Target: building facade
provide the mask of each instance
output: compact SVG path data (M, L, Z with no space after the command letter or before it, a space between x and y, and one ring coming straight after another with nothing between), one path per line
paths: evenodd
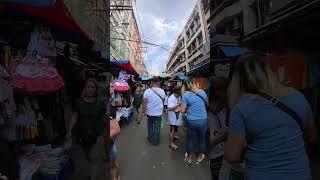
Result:
M141 38L138 26L137 21L134 14L132 16L130 26L131 24L131 37L132 41L130 42L131 44L131 50L130 55L131 53L131 57L130 61L133 66L135 69L137 71L142 75L146 74L146 70L143 59L142 52ZM132 12L133 14L133 11Z
M128 60L134 68L139 74L144 74L146 70L143 59L142 52L141 42L141 38L138 26L134 12L132 9L133 5L134 5L132 0L111 0L109 4L117 9L111 10L110 25L110 48L111 58L117 60Z
M63 0L66 6L72 15L83 28L96 39L95 49L99 50L104 49L108 49L109 45L108 38L109 40L109 26L110 22L109 13L109 5L108 1L104 0Z
M191 70L196 63L204 57L205 53L205 46L208 41L209 43L209 38L205 21L204 10L201 0L198 0L194 8L192 13L182 31L178 37L167 61L167 72L169 73L178 72L182 72L186 73Z

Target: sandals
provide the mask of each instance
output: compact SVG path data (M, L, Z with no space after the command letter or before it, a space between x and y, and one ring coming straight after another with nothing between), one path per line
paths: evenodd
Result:
M205 155L203 153L201 156L201 159L197 159L196 164L200 164L205 158Z
M169 145L169 149L170 148L174 150L177 150L178 148L178 146L176 145Z
M185 153L185 161L190 164L192 163L192 160L190 159L188 159L188 155L189 154Z

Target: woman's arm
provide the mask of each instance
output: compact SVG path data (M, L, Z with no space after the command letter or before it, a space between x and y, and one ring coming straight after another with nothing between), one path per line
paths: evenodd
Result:
M225 146L225 152L224 154L225 160L231 163L238 163L242 162L243 158L244 151L246 146L246 141L243 137L236 135L229 135L228 138L227 142Z
M119 124L117 120L113 119L114 120L110 120L110 139L112 139L116 136L120 134L120 128Z
M71 119L67 133L67 138L70 138L72 134L72 131L76 123L77 123L78 117L79 116L77 112L74 112L72 115Z

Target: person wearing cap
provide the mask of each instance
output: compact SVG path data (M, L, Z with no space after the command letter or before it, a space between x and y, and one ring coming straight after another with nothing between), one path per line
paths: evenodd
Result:
M151 87L144 92L143 97L143 104L142 113L147 116L148 121L147 126L148 124L148 136L147 138L150 144L157 145L160 143L160 134L161 122L164 109L164 102L166 95L163 89L160 88L160 83L158 78L154 78L151 83Z

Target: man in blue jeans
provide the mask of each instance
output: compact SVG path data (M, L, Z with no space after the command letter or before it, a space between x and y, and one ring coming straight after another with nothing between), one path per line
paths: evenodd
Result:
M152 81L151 88L147 89L144 93L143 98L143 105L142 114L147 115L148 121L148 142L154 145L158 145L160 142L160 130L162 117L164 109L164 102L166 95L163 89L160 88L160 86L159 79L155 78Z

